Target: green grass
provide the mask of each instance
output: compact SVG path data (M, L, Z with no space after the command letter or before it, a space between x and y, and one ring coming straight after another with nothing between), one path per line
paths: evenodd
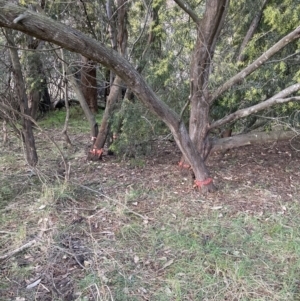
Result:
M63 288L71 285L75 300L162 301L187 300L200 301L253 301L281 301L300 300L300 209L296 187L294 200L284 203L282 198L272 197L272 207L267 207L263 213L235 208L230 199L240 198L248 202L253 196L253 187L234 187L232 182L224 194L224 205L217 210L212 210L221 192L210 197L195 195L192 191L179 196L172 182L151 188L151 181L156 175L147 174L149 181L145 183L139 173L132 185L126 184L126 177L139 168L144 169L146 162L133 159L122 164L122 179L111 171L123 162L116 161L109 171L106 181L102 183L103 174L97 163L87 164L84 155L72 161L71 183L65 184L63 179L57 177L56 170L60 156L39 139L40 160L36 176L29 177L21 154L14 152L0 152L0 163L5 171L1 174L0 199L0 257L34 239L39 243L1 262L0 289L6 300L15 300L19 297L28 300L46 300L45 295L57 301L64 300ZM43 127L62 126L64 112L53 112L47 120L40 121ZM262 183L255 188L264 200L275 194ZM46 275L40 285L31 290L23 289L41 275ZM69 125L74 129L88 123L77 116ZM84 255L82 268L77 264L73 255L77 252ZM98 194L99 187L103 188L104 193ZM55 288L59 288L60 294L56 293ZM132 211L141 214L136 216Z
M176 213L177 220L174 222L171 215L166 219L169 212L167 206L160 208L150 225L123 212L121 227L115 233L115 239L96 239L94 232L90 232L88 225L74 226L63 217L64 213L59 211L60 216L55 226L57 236L53 237L52 244L60 245L61 238L76 233L84 237L85 230L89 232L85 243L92 248L93 255L88 269L74 280L81 295L78 300L87 300L88 295L97 293L100 300L110 300L111 296L116 300L143 300L142 295L148 296L152 300L262 300L299 300L300 252L300 207L296 203L283 214L273 214L258 216L242 213L236 216L221 216L213 212L199 213L199 217L185 217L173 206L172 213ZM67 195L72 194L72 198L77 198L76 193L58 187L56 188L43 190L38 205L47 203L48 209L42 210L48 218L54 214L56 201L62 202L67 214L71 210ZM32 267L19 267L12 263L11 273L17 277L30 278ZM14 237L14 241L24 241L26 235L33 231L27 228L34 225L28 222L25 228L20 225ZM137 189L136 193L130 191L130 199L139 198L141 191ZM114 206L108 209L112 217L115 211Z
M118 241L120 248L125 248L138 256L142 261L151 257L157 266L157 270L164 274L160 279L160 283L145 283L142 278L136 286L150 287L153 292L150 300L184 300L188 298L192 300L294 300L299 294L300 258L300 250L299 207L297 203L286 215L272 215L261 218L244 214L233 218L219 217L215 214L206 214L200 218L193 218L172 224L162 220L163 228L143 229L142 225L137 224L127 225L122 228ZM116 281L113 286L125 286L125 284ZM134 270L134 264L129 270ZM153 289L158 286L158 290Z
M79 106L74 106L76 107L70 107L70 116L68 126L73 132L73 129L76 133L80 132L81 133L88 133L90 129L89 126L87 119L85 117L83 112ZM65 109L61 109L61 110L52 111L48 113L45 117L38 121L39 126L43 128L49 129L58 128L62 128L64 124L65 120L66 113ZM96 117L98 124L101 120L102 116L103 113L100 109L99 112Z

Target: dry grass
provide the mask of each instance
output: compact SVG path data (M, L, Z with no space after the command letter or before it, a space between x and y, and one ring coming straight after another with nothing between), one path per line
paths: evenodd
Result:
M289 149L287 145L266 146L259 149L245 148L238 152L230 152L220 162L217 155L208 163L220 190L215 194L204 196L193 190L189 178L182 177L175 164L179 155L172 144L160 143L151 157L121 162L113 158L106 158L103 163L86 162L84 149L88 139L84 134L71 136L75 147L67 149L59 136L49 131L56 139L71 164L71 181L65 185L61 172L62 162L56 149L41 140L42 135L36 135L40 160L38 168L33 171L26 166L22 154L22 145L13 138L8 146L0 149L0 223L0 257L31 241L37 241L32 246L2 261L0 278L1 300L118 300L164 300L300 300L300 249L299 164L298 153Z

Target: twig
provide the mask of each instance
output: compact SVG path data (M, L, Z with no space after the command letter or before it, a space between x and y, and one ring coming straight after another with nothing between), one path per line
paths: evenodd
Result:
M190 99L189 97L181 111L180 116L180 120L182 120L183 116L183 115L185 111L188 107L190 103Z
M65 249L58 246L54 246L55 248L73 257L76 261L79 266L85 270L86 270L86 266L85 268L79 261L76 255L76 254L70 252L66 250Z
M28 248L32 246L38 241L35 240L33 240L16 249L4 255L0 256L0 260L3 260L8 258Z

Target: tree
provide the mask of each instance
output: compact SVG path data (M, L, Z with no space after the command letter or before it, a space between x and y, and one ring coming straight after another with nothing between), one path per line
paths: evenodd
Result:
M21 137L25 145L26 157L27 161L29 165L34 167L38 163L38 158L35 145L35 141L32 126L32 124L30 120L24 116L25 115L30 116L30 110L28 104L28 100L26 92L25 84L21 66L17 50L15 46L13 36L10 29L6 29L6 35L7 41L11 49L9 49L12 63L13 72L15 80L15 84L20 107L20 110L24 115L22 116L22 126Z
M1 11L0 16L0 26L15 29L44 40L55 43L71 51L80 53L89 59L99 63L113 71L133 91L137 98L141 101L167 125L173 134L174 138L182 153L184 158L193 170L195 177L195 184L204 191L211 191L215 189L204 162L212 146L208 134L211 130L224 124L249 115L272 105L299 99L295 97L286 97L296 93L300 88L300 84L294 83L280 92L252 107L238 111L218 121L210 122L210 110L214 103L226 92L239 83L265 63L269 58L277 53L284 47L300 37L300 27L298 27L282 38L251 63L232 77L212 90L209 82L211 74L211 64L215 53L217 42L224 24L229 6L229 0L207 0L201 18L195 13L195 9L183 1L177 0L175 1L188 15L196 23L196 42L192 57L190 79L190 110L189 135L181 116L175 112L154 93L143 77L127 60L112 49L74 29L41 15L11 4L6 1L0 0Z
M93 62L82 56L81 78L81 89L87 103L92 113L94 114L98 112L97 99L97 87L96 70L96 66Z

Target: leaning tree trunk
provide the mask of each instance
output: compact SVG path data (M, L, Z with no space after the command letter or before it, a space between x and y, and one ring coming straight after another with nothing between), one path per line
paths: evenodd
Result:
M11 47L9 48L13 69L17 93L19 99L19 103L21 112L26 115L30 115L30 110L28 106L28 99L26 93L25 84L22 72L20 61L18 55L17 49L14 43L12 35L10 30L6 30L6 36L8 43ZM32 126L32 124L30 120L22 116L22 130L21 134L24 144L25 144L26 156L27 161L30 166L34 166L38 163L38 158L35 145L35 141Z
M77 97L80 103L81 107L90 126L91 136L91 140L94 142L98 134L98 124L96 120L95 116L91 111L86 101L81 89L81 86L77 80L74 75L75 72L72 72L72 70L69 71L71 71L68 75L68 78Z

